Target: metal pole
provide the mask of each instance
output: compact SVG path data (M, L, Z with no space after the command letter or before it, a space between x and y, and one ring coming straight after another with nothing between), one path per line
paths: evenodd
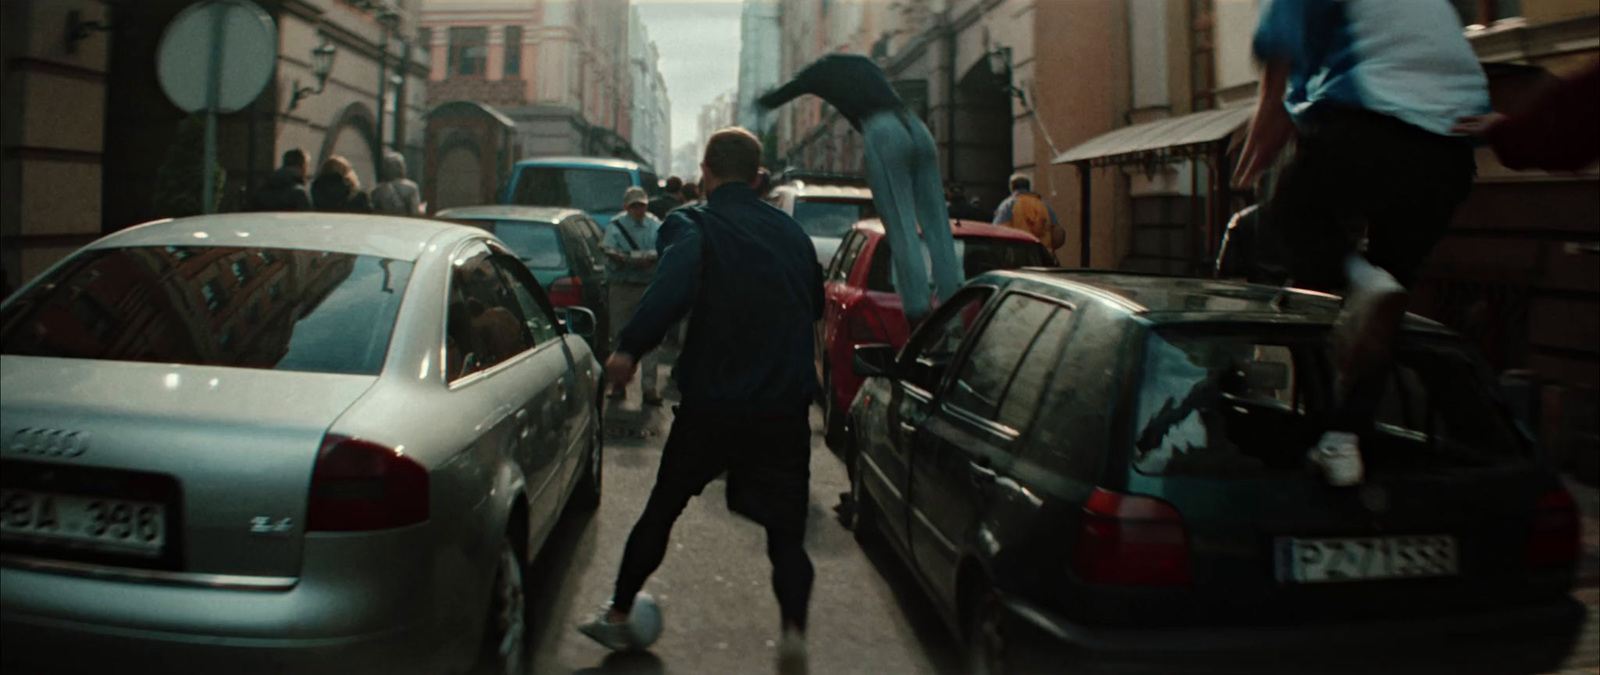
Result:
M202 214L211 214L215 212L215 197L216 191L214 167L216 163L216 115L219 104L221 72L222 68L224 23L227 15L227 3L215 2L212 7L213 17L209 68L207 72L207 104L205 112L205 129L202 174Z
M1080 230L1080 268L1090 268L1091 224L1091 191L1090 164L1086 161L1076 163L1080 179L1080 195L1081 207Z
M379 84L377 98L376 133L376 142L378 153L375 163L378 167L382 167L382 157L384 148L387 86L387 53L389 37L388 27L383 27L380 40L380 51L378 59L379 71ZM373 179L377 181L376 175Z

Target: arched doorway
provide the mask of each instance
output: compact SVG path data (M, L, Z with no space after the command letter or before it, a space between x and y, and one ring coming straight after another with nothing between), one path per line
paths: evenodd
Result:
M481 157L475 145L465 140L457 140L441 147L436 177L435 204L429 204L434 211L455 207L482 204L484 187L481 172Z
M375 140L376 121L373 112L363 102L352 102L343 109L329 128L317 160L319 168L321 162L334 155L342 156L348 161L360 179L363 190L370 190L377 180L377 160L380 153Z
M954 162L948 180L962 185L968 197L977 197L981 208L991 211L1009 194L1008 179L1013 169L1013 118L1010 92L1004 79L990 69L987 59L980 59L960 80L955 90L956 117L954 127Z

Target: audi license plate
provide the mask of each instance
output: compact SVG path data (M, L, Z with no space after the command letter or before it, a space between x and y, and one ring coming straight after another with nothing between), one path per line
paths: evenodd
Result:
M1329 583L1371 580L1421 578L1454 576L1458 574L1457 544L1454 537L1446 535L1422 535L1348 538L1279 538L1277 549L1277 577L1280 582L1307 583Z
M38 543L158 558L166 541L166 509L163 504L145 501L24 490L0 489L0 540Z

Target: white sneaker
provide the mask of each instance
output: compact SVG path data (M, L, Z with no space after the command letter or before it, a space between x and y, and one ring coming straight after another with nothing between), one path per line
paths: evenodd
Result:
M1348 285L1344 306L1335 324L1332 339L1338 352L1342 374L1349 379L1358 376L1387 352L1408 308L1409 294L1390 273L1373 265L1360 255L1349 255L1344 264Z
M1324 433L1319 442L1307 452L1308 460L1322 471L1328 483L1336 487L1348 487L1360 484L1364 479L1364 468L1356 435L1348 432L1329 431Z
M612 651L634 651L648 649L659 637L662 630L662 621L659 607L652 597L645 593L639 593L627 620L623 622L613 622L606 619L610 609L610 604L601 607L593 620L579 625L579 632Z
M797 630L790 628L785 630L778 646L778 675L807 675L808 671L806 646L804 634Z

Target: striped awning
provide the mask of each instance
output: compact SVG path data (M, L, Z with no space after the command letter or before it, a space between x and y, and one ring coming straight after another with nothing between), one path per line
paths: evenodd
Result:
M1158 163L1185 160L1206 149L1213 144L1225 140L1249 122L1253 114L1253 107L1206 111L1125 127L1098 136L1069 149L1052 160L1052 164L1070 164L1086 162L1094 166L1103 166L1154 162Z

